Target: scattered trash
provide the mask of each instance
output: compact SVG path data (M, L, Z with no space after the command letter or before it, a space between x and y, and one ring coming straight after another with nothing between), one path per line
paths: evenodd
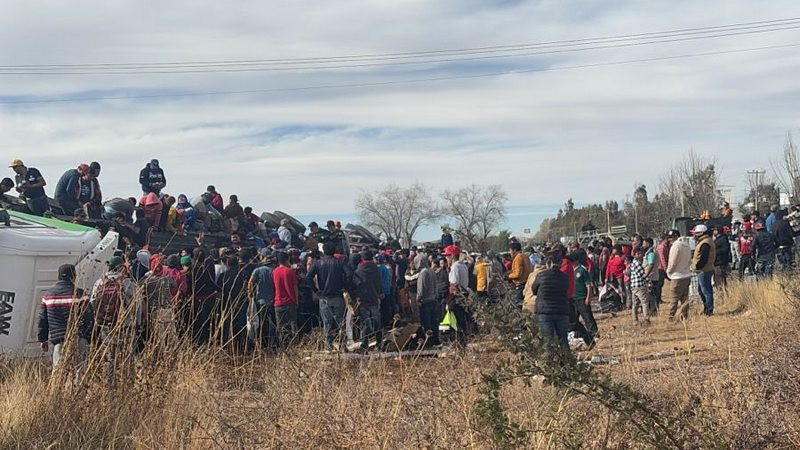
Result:
M595 365L615 365L620 364L620 359L613 357L606 357L598 355L592 357L588 364Z

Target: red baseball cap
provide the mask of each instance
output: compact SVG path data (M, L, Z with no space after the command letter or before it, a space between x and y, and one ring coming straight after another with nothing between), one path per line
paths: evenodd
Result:
M452 245L445 247L443 251L443 255L447 256L451 256L460 255L461 251L459 247L455 245Z

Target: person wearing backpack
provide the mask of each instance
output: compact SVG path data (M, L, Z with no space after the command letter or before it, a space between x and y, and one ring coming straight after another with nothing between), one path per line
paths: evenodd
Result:
M118 353L127 354L127 369L133 369L134 345L137 339L134 334L140 323L140 311L130 307L136 291L136 283L123 271L124 267L122 257L114 256L108 263L108 271L94 285L90 299L94 311L95 325L95 336L99 337L99 347L105 358L106 368L105 373L108 384L112 387L115 381L114 371Z

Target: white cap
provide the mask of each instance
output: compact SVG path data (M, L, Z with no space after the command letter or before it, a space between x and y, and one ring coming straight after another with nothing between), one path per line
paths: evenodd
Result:
M703 224L698 224L690 231L693 233L706 233L708 230L707 226Z

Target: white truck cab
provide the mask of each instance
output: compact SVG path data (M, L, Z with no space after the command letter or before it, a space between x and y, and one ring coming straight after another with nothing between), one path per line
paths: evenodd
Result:
M37 337L38 313L43 291L53 286L57 280L58 267L64 264L75 264L78 275L76 286L89 292L96 280L102 276L117 247L118 235L111 231L104 237L95 229L54 219L39 217L8 210L10 218L9 227L0 222L0 306L0 353L24 356L36 355L40 352Z

